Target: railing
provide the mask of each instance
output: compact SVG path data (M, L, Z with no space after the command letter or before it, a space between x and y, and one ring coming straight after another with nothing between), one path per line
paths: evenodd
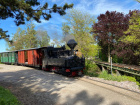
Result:
M115 70L121 71L135 75L140 76L140 66L136 66L132 65L121 64L113 63L112 65L112 69ZM105 66L107 68L111 68L111 64L106 62L93 61L99 66L101 67L99 68L105 69Z

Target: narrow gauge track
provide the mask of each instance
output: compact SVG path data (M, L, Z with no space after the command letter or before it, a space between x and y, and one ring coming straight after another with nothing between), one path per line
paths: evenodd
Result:
M123 64L116 63L112 63L112 69L116 70L121 71L135 75L140 76L140 66L131 65ZM101 65L102 67L111 68L111 64L107 62L104 62L94 61L101 69Z

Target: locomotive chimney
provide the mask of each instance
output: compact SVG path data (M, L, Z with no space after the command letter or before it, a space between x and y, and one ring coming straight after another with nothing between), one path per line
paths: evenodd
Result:
M74 55L74 49L77 44L77 43L74 39L70 39L67 43L68 46L70 47L72 55Z

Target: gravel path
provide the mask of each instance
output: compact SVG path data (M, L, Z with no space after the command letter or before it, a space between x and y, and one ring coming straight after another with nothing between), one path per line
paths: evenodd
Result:
M131 91L137 92L140 93L140 91L139 86L135 83L137 82L124 81L120 82L108 80L103 80L105 79L101 78L94 77L85 76L83 77L88 79L97 81L108 84L119 87L130 90Z
M125 95L119 94L115 92L108 89L103 88L99 86L94 85L90 83L82 81L78 79L73 78L69 78L56 74L49 72L42 71L27 67L11 65L8 65L0 64L0 85L1 85L11 90L13 94L17 96L18 100L25 105L140 105L140 100L129 97ZM140 95L136 96L139 97Z

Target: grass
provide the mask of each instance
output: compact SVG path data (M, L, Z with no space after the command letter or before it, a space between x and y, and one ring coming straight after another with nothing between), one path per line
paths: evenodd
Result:
M138 84L140 88L140 77L136 77L135 75L135 77L133 76L119 75L119 76L113 73L113 75L107 73L109 72L105 71L102 71L102 73L99 67L98 69L98 66L92 62L88 60L86 60L85 65L86 69L84 70L84 74L89 76L94 77L104 78L105 80L109 80L121 82L122 81L129 81L136 82L137 86Z
M0 105L21 105L19 101L17 99L10 91L0 86Z
M136 82L137 85L140 85L140 84L135 78L135 77L123 75L120 75L118 76L115 74L112 75L107 73L107 71L102 71L99 75L98 77L103 78L106 80L119 81L117 82L126 81Z

